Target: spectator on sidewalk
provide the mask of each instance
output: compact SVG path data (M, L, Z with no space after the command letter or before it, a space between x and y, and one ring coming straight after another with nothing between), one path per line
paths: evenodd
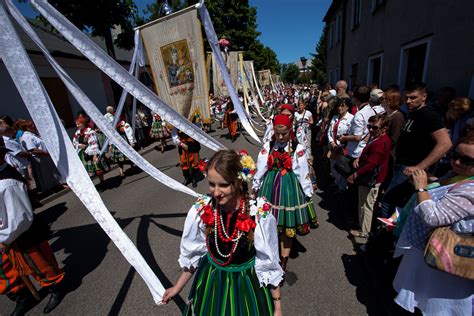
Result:
M409 177L417 170L426 170L437 162L448 152L452 145L449 135L445 127L439 114L426 104L427 95L426 91L426 87L422 82L409 85L406 89L406 101L409 111L409 116L402 130L396 146L395 158L396 160L392 179L383 200L383 206L382 217L392 213L395 206L403 206L407 201L410 196L411 188L409 181Z
M360 230L351 230L351 236L367 239L371 229L374 206L379 194L379 188L384 181L388 171L391 145L390 138L386 133L389 123L387 116L379 114L370 118L368 126L370 135L368 143L362 152L361 156L354 161L354 166L356 170L347 180L350 184L358 183L359 211L359 222Z

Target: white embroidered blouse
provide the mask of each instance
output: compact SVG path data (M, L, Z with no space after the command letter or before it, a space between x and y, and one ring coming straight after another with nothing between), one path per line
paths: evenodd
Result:
M264 217L257 213L255 217L256 225L254 233L254 246L256 250L255 266L255 270L261 286L266 286L270 284L277 287L283 278L283 271L280 266L279 261L278 241L276 220L271 213L267 213ZM200 258L207 254L206 239L206 226L201 219L199 211L206 205L210 203L211 199L209 196L202 196L190 209L186 218L182 237L180 247L179 265L183 268L197 268ZM263 198L257 198L257 204L262 202Z

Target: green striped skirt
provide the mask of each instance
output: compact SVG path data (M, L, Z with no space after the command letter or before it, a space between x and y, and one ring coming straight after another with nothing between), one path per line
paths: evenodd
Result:
M277 220L278 229L279 233L284 233L287 237L295 237L296 234L303 235L308 234L311 227L317 227L318 223L317 217L314 205L311 199L306 196L293 171L289 171L284 174L281 170L268 170L265 176L261 190L259 191L259 195L264 197L269 201L272 206L272 210L273 214Z
M255 272L255 257L245 263L238 265L230 265L222 267L213 262L212 258L208 254L200 259L199 266L189 296L189 303L186 308L183 315L227 315L231 316L238 315L273 315L273 303L269 288L261 287Z
M99 158L98 161L94 161L92 156L85 154L83 150L79 151L79 156L82 162L90 177L102 175L110 170L110 168L104 158Z

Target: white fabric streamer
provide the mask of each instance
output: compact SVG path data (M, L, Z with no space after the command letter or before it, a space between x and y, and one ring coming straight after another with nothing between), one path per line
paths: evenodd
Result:
M216 34L208 11L205 5L202 4L199 11L201 17L201 21L203 25L209 44L213 52L214 57L219 66L220 70L234 106L242 125L252 138L256 140L258 143L262 143L252 128L247 117L245 110L242 105L233 86L219 47L217 35Z
M254 81L258 95L261 101L262 105L264 104L264 100L261 94L261 91L260 91L258 82L256 77L254 67L252 62L251 65L251 70ZM260 116L267 122L267 121L263 115L262 115L258 101L254 103L256 108L259 115Z
M147 161L128 144L108 122L94 104L87 96L77 85L54 59L26 20L11 2L7 0L7 4L12 15L26 33L42 51L45 56L59 76L76 100L91 118L117 148L140 168L158 181L172 189L197 197L201 195L163 173Z
M144 280L150 291L156 304L160 304L164 293L164 287L144 259L133 243L123 231L104 204L94 186L80 160L55 110L53 105L34 68L3 5L4 1L0 1L0 55L20 94L37 128L41 135L49 153L62 176L66 179L67 183L128 261ZM10 0L6 0L10 8L13 6Z
M32 0L31 3L48 22L63 36L86 57L100 69L142 103L149 108L160 115L162 119L168 122L177 128L185 132L189 136L214 151L225 149L226 147L186 119L165 103L154 93L133 76L128 73L125 69L114 60L87 36L78 29L52 6L44 0Z

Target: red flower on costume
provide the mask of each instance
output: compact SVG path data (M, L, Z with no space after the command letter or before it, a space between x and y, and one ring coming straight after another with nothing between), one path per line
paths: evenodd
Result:
M240 150L239 154L242 155L249 155L247 151L243 149L241 150Z
M268 154L267 163L268 168L270 171L273 167L274 162L274 158L272 154L270 154L269 156Z
M256 227L256 222L246 215L241 213L239 213L238 218L236 224L237 229L244 232L248 232Z
M214 225L214 214L210 205L205 205L207 206L204 206L200 214L200 216L202 220L207 226L211 226Z
M265 203L262 208L263 210L264 211L266 212L270 211L271 207L272 206L268 203Z
M299 151L298 154L297 152L298 156L302 157L304 154L304 150Z
M263 150L262 148L261 153L263 155L267 154L267 152L264 148Z

